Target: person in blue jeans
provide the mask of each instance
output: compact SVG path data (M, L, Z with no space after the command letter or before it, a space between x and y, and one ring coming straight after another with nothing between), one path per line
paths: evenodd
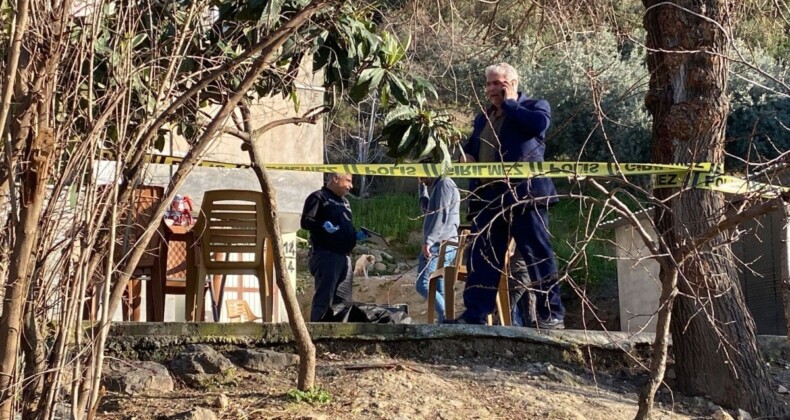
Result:
M418 258L418 273L415 285L417 292L427 300L429 277L437 268L441 243L443 241L455 239L460 221L460 194L457 186L451 178L444 176L436 178L419 178L419 203L424 216L423 229L423 237L420 254ZM442 278L438 284L435 300L438 322L443 322L445 318L444 283ZM445 250L444 265L448 265L454 261L457 247L447 246Z

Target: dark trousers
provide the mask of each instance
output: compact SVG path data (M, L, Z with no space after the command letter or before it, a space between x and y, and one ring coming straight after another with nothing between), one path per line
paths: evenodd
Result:
M521 254L517 251L511 258L510 263L510 277L508 280L509 294L509 298L511 306L511 315L512 325L517 326L528 326L536 321L536 296L532 286L532 282L530 278L528 267Z
M560 288L557 276L557 268L548 230L548 212L546 206L536 206L522 203L512 206L492 205L480 211L472 221L472 232L475 236L472 246L469 264L469 274L464 292L464 301L466 308L463 317L472 322L481 322L494 311L497 287L501 274L508 243L511 237L515 240L517 248L523 257L536 295L536 313L542 319L556 318L563 319L565 312L560 296Z
M353 272L349 256L320 249L315 249L312 254L309 261L310 274L315 277L315 292L312 302L310 321L317 322L322 320L333 304L348 303L352 301Z

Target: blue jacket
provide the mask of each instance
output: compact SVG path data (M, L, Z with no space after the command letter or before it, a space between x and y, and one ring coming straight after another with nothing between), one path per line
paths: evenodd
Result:
M509 99L502 104L502 108L505 118L499 133L500 151L504 162L540 162L544 161L545 143L545 135L551 121L551 111L549 103L545 100L539 100L531 99L519 91L518 100ZM517 180L513 179L512 183L517 184L516 191L519 200L533 199L536 204L549 204L557 201L555 188L551 179L546 177ZM475 118L472 134L468 142L463 148L466 153L478 160L480 149L480 135L488 121L485 114L481 113ZM478 179L471 179L470 184L470 190L476 189L480 184ZM495 183L501 185L504 192L503 183Z

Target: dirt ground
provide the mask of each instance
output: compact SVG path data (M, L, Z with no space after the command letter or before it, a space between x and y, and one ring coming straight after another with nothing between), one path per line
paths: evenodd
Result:
M296 371L292 368L264 373L240 371L231 383L206 390L195 390L182 386L171 394L128 397L110 394L105 398L99 412L101 419L162 419L196 407L207 407L223 419L423 419L456 419L460 418L481 419L632 419L636 413L639 376L630 376L623 373L596 372L594 377L589 370L560 367L506 353L504 358L426 356L424 362L382 354L364 354L351 351L335 352L319 345L319 366L317 370L317 383L329 392L331 401L326 404L295 402L286 395L295 385ZM693 404L677 401L675 405L661 402L657 418L668 419L692 418L695 408ZM228 406L220 407L216 402L220 394L227 396ZM701 406L697 415L710 411L706 406Z
M506 340L489 339L446 343L439 340L387 343L317 342L318 363L316 384L327 391L330 401L326 403L295 402L288 394L296 385L296 369L288 368L263 373L239 369L228 383L197 390L177 382L175 391L164 395L124 396L111 393L103 399L98 419L164 419L197 407L206 407L223 419L529 419L633 419L637 409L637 395L647 376L637 368L619 363L597 363L592 366L580 361L568 361L555 349L545 346L525 347L525 344ZM408 304L413 322L426 322L427 303L413 290L416 270L412 269L404 274L355 279L354 301L388 304ZM690 398L663 390L658 394L657 419L709 418L719 408L703 398ZM304 314L308 314L313 290L312 278L302 274L298 282L298 296ZM776 365L774 374L786 387L790 387L790 365ZM569 328L580 328L580 313L571 300L569 304ZM616 312L605 295L599 302L603 312ZM459 311L463 309L460 288L456 290ZM607 318L612 324L618 323L616 314ZM292 348L285 346L279 350L293 352ZM218 402L219 398L226 399L227 405Z

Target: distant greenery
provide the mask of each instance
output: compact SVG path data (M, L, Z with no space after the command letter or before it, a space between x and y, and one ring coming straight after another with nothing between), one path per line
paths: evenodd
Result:
M408 258L416 258L419 252L422 235L422 228L423 220L416 194L398 193L376 195L366 199L350 199L355 226L359 227L363 226L381 234L386 238L393 250Z

